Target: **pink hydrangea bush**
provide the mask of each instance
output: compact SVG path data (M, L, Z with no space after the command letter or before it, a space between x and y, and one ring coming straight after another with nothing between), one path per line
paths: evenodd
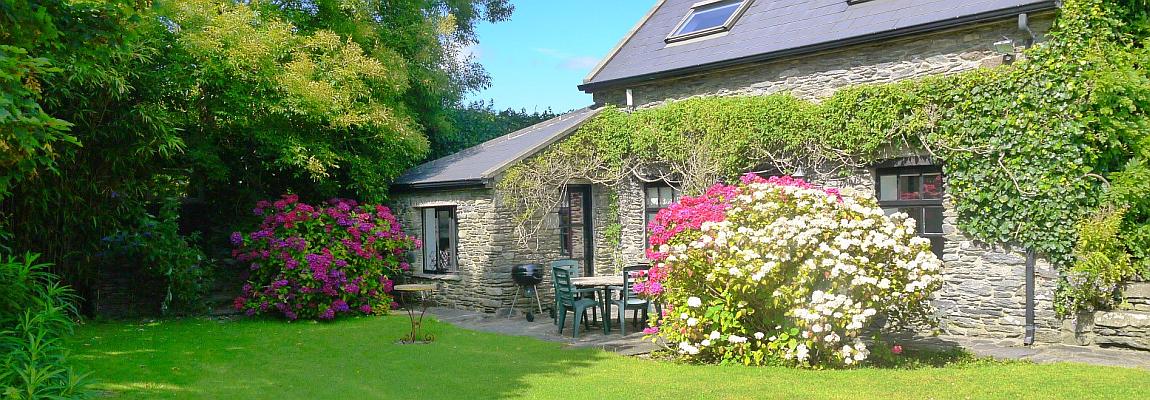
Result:
M929 296L940 287L940 260L931 252L928 240L916 236L915 221L902 213L886 216L872 197L819 188L797 178L745 176L739 185L717 185L699 197L687 197L658 213L651 225L649 257L655 262L636 291L668 305L662 317L645 332L660 335L686 358L697 361L808 366L852 366L866 361L869 351L859 336L877 319L886 319L890 326L930 322Z
M298 318L331 320L342 314L382 314L395 307L391 295L395 277L410 267L405 260L405 253L420 246L419 241L403 232L399 223L387 207L379 205L361 205L352 200L333 199L318 207L300 203L297 195L285 195L281 200L259 202L253 212L264 217L259 229L246 235L238 232L232 234L233 257L249 264L250 275L233 305L249 315L260 313L279 314L291 321Z

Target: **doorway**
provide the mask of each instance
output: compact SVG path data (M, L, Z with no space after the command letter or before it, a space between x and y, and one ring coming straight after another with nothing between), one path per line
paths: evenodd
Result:
M567 185L565 194L560 203L559 212L560 252L561 256L579 261L583 268L582 276L594 276L594 232L592 194L592 185Z

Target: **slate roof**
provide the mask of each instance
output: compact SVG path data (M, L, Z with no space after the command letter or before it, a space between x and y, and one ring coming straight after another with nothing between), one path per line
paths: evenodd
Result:
M698 0L660 0L648 15L585 80L579 88L587 92L671 76L681 75L738 64L763 61L850 45L939 30L965 24L1011 18L1020 13L1056 9L1057 0L874 0L848 5L847 0L755 0L725 35L667 45L664 40Z
M531 155L568 135L601 110L588 107L572 111L557 117L491 140L454 154L431 161L412 168L399 177L395 183L396 187L413 189L481 186L489 184L490 180L512 164Z

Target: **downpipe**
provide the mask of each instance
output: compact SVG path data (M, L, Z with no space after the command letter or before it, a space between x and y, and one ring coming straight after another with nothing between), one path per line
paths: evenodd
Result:
M1036 255L1033 249L1028 249L1027 252L1025 268L1025 295L1026 299L1025 310L1025 326L1024 345L1033 345L1035 338L1036 329L1035 322L1035 273Z

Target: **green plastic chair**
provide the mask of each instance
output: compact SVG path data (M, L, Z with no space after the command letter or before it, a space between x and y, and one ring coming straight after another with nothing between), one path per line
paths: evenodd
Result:
M581 276L581 264L578 260L570 259L563 259L550 262L551 268L560 267L566 268L572 278ZM575 288L576 299L589 298L595 300L599 290L596 288ZM598 320L596 309L592 309L592 315L591 320L597 322ZM552 322L558 323L558 317ZM558 303L556 303L556 310L559 310ZM585 319L583 323L587 323Z
M633 323L637 330L637 325L640 320L646 322L648 310L651 306L651 302L646 299L640 298L634 293L633 288L637 274L647 271L651 267L644 265L631 265L623 268L622 272L624 285L621 287L612 287L620 292L619 298L613 301L611 304L619 309L619 325L621 334L626 336L626 311L630 310L634 310ZM610 315L611 310L609 306L604 315Z
M593 309L600 304L592 298L576 298L577 291L571 281L572 275L571 271L565 267L560 266L552 268L552 279L555 292L558 332L561 335L565 322L567 312L570 311L574 313L575 318L573 322L573 338L578 338L580 324L580 320L586 316L585 312L589 308ZM604 327L606 330L606 323Z

